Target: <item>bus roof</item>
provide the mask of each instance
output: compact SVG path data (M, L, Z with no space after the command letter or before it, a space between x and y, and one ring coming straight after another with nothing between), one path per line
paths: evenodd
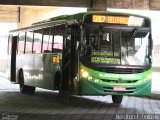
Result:
M48 22L62 20L73 20L73 19L83 22L85 16L89 14L105 14L120 15L124 15L133 16L142 17L146 19L150 19L150 18L145 16L133 14L127 13L112 12L106 11L92 11L88 12L83 12L71 15L64 15L53 17L43 21L38 22L31 24L34 25L43 24Z
M102 14L117 15L124 15L133 16L142 17L149 20L151 19L148 17L134 14L124 13L115 12L103 11L91 11L89 12L83 12L71 15L63 15L55 17L50 18L39 22L33 23L31 26L27 27L14 30L10 31L11 32L15 32L22 31L30 29L38 28L44 26L44 27L47 26L59 24L73 24L78 22L82 22L84 21L84 17L87 15L92 14Z

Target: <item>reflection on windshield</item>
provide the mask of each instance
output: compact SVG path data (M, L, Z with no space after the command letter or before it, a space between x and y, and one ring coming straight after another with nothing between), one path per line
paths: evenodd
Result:
M148 42L149 32L148 34L144 34L146 35L142 37L135 36L135 38L131 41L121 41L125 43L122 43L121 51L122 57L122 64L137 65L141 65L148 64L148 62L149 62L147 57L148 51Z
M85 32L83 47L82 53L84 54L82 55L90 58L90 62L93 63L113 64L132 65L144 65L149 64L148 56L149 56L148 48L149 31L144 31L136 29L136 33L134 29L130 30L114 29L91 29L87 29Z

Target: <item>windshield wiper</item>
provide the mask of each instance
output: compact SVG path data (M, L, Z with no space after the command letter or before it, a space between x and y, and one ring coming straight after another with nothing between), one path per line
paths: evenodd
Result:
M139 30L139 28L134 28L132 32L132 37L131 35L130 41L132 41L135 37L137 33Z

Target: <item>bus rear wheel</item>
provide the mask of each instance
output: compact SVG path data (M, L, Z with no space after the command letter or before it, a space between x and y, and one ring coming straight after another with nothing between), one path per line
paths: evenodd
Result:
M123 97L122 95L112 95L112 99L113 103L117 104L121 104Z
M30 86L26 85L24 85L24 77L23 72L20 72L19 77L20 91L21 93L28 94L34 94L35 92L35 87Z

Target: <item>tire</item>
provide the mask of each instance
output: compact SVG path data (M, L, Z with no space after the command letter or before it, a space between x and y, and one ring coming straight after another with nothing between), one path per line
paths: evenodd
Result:
M35 87L30 86L26 85L24 85L24 76L22 70L19 75L19 82L20 88L20 92L24 94L34 94L35 92Z
M54 90L60 90L60 82L61 76L60 72L57 72L54 79Z
M121 104L122 102L123 96L121 95L112 95L112 100L114 104Z

